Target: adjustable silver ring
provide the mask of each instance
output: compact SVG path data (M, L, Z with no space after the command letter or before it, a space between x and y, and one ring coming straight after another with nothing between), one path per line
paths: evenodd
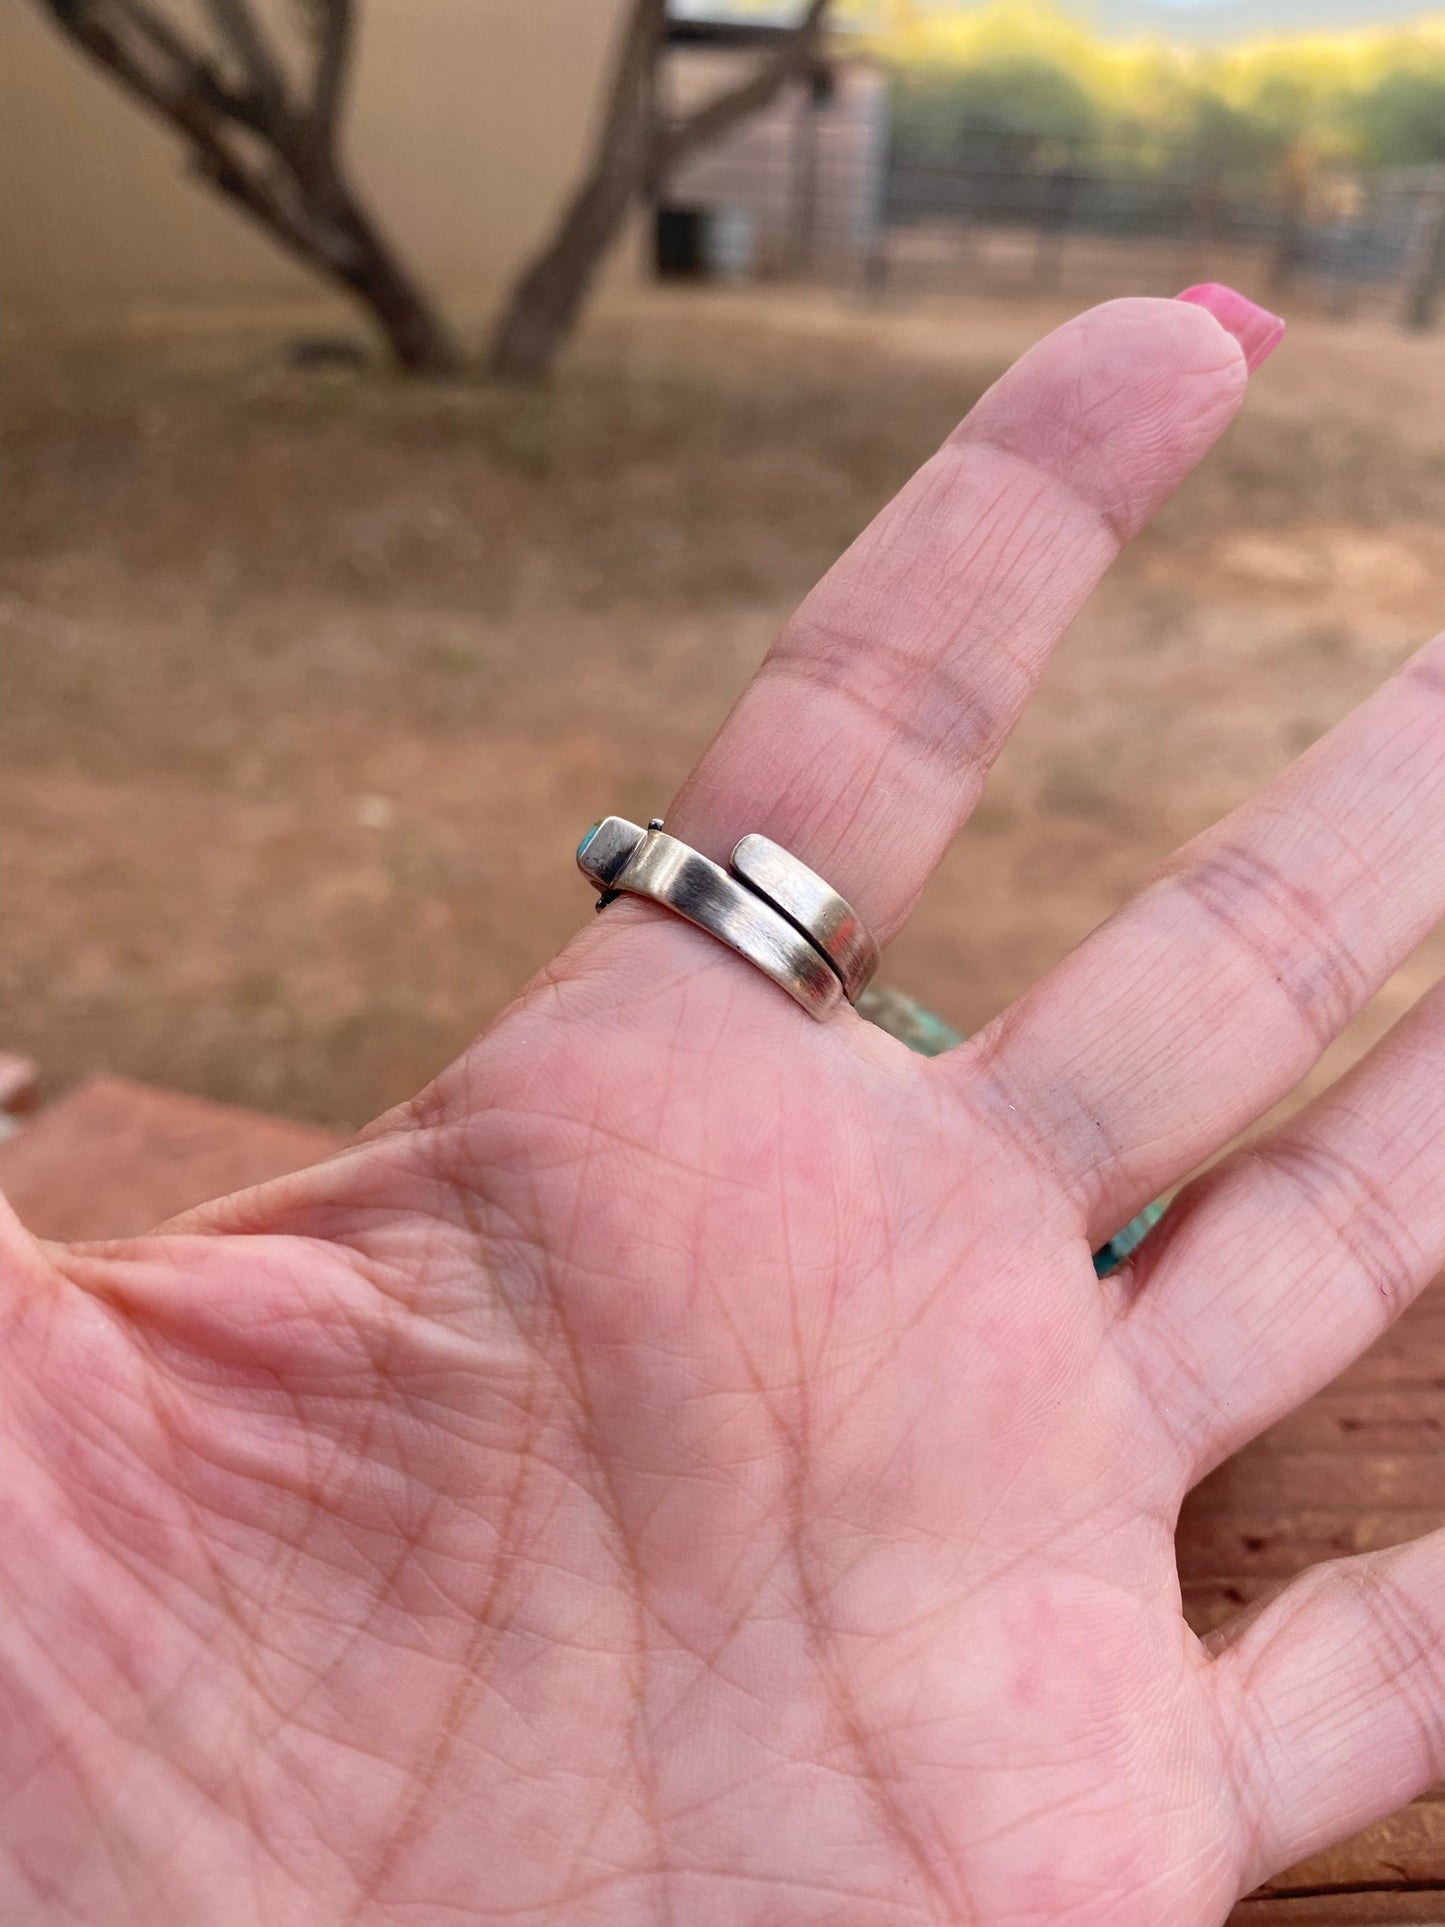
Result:
M855 911L819 876L778 845L759 835L744 836L733 850L728 871L664 831L660 818L643 828L620 817L607 817L592 827L579 845L576 859L583 874L602 891L599 910L621 892L646 897L706 930L771 978L816 1019L827 1018L845 997L852 1003L876 969L879 949Z
M875 973L880 959L879 947L853 907L819 876L785 849L758 833L745 835L733 848L728 868L781 913L823 954L839 977L847 1000L854 1004Z

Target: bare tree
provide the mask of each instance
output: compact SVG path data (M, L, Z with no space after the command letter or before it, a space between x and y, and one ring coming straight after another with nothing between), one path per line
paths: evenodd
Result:
M459 372L461 355L447 325L414 281L347 178L339 152L339 132L356 33L356 0L297 0L299 61L251 0L198 0L212 43L199 44L152 0L34 0L67 37L130 94L182 136L195 174L299 260L348 292L370 313L400 366L419 374L445 377Z
M633 0L622 35L609 95L588 170L551 238L519 278L503 312L490 349L490 371L507 380L537 380L548 373L575 324L599 268L634 205L658 191L681 163L769 104L791 82L806 76L817 60L831 0L806 0L796 24L782 33L744 78L716 94L685 118L669 123L659 110L656 81L668 16L668 0Z

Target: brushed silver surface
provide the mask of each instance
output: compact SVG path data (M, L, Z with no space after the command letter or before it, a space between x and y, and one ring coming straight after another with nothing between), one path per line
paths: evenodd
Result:
M840 977L847 1000L854 1004L877 970L880 957L879 947L856 911L824 879L781 846L764 836L753 832L738 840L730 859L730 870L787 918L824 955Z
M660 829L648 829L606 887L613 892L636 894L658 903L718 938L773 980L815 1019L831 1015L843 1001L842 981L818 949L782 915L748 887L712 861Z
M852 1003L864 992L879 963L879 948L858 913L824 879L771 839L753 832L737 841L727 870L669 834L655 817L645 829L623 817L607 816L591 826L576 850L578 867L601 891L599 910L621 892L646 897L709 932L759 968L815 1017L827 1017L845 996Z
M613 880L634 852L647 833L639 826L619 816L608 816L593 824L578 846L576 860L583 875L605 892L612 888Z

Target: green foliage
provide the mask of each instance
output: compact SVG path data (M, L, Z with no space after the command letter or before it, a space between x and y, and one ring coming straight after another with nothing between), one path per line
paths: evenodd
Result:
M1279 169L1293 153L1379 166L1445 162L1445 17L1409 27L1260 39L1218 49L1173 47L1161 41L1107 42L1050 0L995 0L983 7L920 7L915 0L894 0L872 44L893 71L896 123L905 147L934 159L981 138L1009 139L1015 152L1030 141L1038 154L1087 139L1125 147L1142 156L1189 152L1220 178L1259 177Z
M1070 144L1097 134L1100 120L1099 109L1082 82L1061 66L1031 53L1000 57L952 70L933 68L899 71L893 91L895 133L901 144L919 158L944 159L988 143L1031 154L1049 144Z
M1202 88L1190 96L1178 130L1182 146L1197 157L1204 172L1218 180L1247 179L1269 173L1280 165L1298 129L1287 116L1262 112L1258 106L1242 106Z
M1390 70L1353 103L1355 144L1362 161L1387 166L1445 161L1445 67L1423 68L1411 65Z

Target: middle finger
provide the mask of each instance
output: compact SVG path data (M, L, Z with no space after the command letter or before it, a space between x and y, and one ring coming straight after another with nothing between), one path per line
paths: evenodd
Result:
M1044 338L1003 377L806 599L668 813L668 829L720 860L744 832L761 831L820 871L885 941L895 933L956 829L964 820L1055 645L1120 548L1195 466L1234 414L1244 391L1247 364L1271 345L1270 317L1255 309L1236 337L1190 302L1130 298L1092 309Z

